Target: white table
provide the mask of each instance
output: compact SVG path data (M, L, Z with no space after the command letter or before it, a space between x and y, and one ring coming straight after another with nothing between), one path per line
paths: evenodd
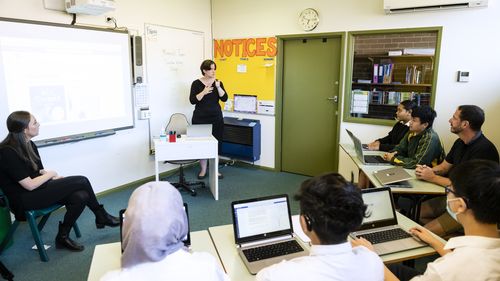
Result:
M410 194L433 195L445 195L445 191L443 187L436 184L420 180L416 178L414 169L404 169L413 177L408 181L412 187L411 188L399 187L391 187L391 191L394 193L403 194ZM364 165L358 158L352 144L340 144L341 148L346 152L359 169L363 171L368 177L370 181L375 187L379 187L384 186L374 177L374 172L380 170L390 168L395 166L390 164L384 165ZM374 151L365 151L366 155L381 155L386 152Z
M120 242L113 243L96 245L87 281L98 281L103 275L109 271L119 269L121 266L121 249ZM222 264L209 234L206 230L190 233L192 243L191 248L193 251L202 252L206 252L214 256L221 266L222 269Z
M255 280L255 275L250 274L240 257L237 251L234 238L233 225L229 224L209 228L209 232L224 267L231 280L246 281L246 280L251 281ZM417 258L434 254L437 252L431 247L427 246L421 248L390 254L380 256L384 263L394 263ZM404 229L406 230L418 225L408 218L398 213L397 214L398 224ZM436 236L441 241L445 244L445 241Z
M159 162L178 160L203 159L209 159L209 187L216 201L218 198L218 141L213 136L207 137L188 137L184 135L180 138L177 138L176 142L162 141L158 139L154 139L155 155L155 167L156 181L159 181Z

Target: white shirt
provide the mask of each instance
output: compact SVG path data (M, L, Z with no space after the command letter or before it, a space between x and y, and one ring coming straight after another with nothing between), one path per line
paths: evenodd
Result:
M162 280L197 281L201 280L208 281L229 281L228 277L223 271L213 256L207 253L196 252L191 254L183 249L181 249L164 258L162 261L140 264L131 268L116 270L109 272L100 279L102 281L132 281L145 280L149 281Z
M312 280L316 281L331 280L347 280L351 281L374 280L384 280L384 269L382 261L375 253L362 246L352 247L350 242L340 244L332 245L313 245L310 249L310 255L293 259L289 261L284 261L261 270L257 275L256 280L261 281L281 280L292 281L299 281Z
M453 251L428 264L424 274L413 278L412 281L435 280L447 280L460 281L480 280L484 281L489 280L500 280L500 238L490 238L478 236L464 236L452 238L446 243L444 249L453 249Z

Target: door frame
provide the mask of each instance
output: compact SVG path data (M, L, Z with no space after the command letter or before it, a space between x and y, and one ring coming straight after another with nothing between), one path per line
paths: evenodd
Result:
M277 35L277 46L278 44L276 71L276 86L275 109L275 171L282 171L282 126L283 122L282 118L283 110L283 62L284 64L283 50L284 42L288 40L305 39L330 38L340 38L340 61L338 93L339 93L337 108L337 121L336 128L337 134L334 145L335 156L333 160L334 162L334 171L338 172L340 129L343 115L342 110L343 106L344 88L345 67L346 39L346 32L335 32L331 33L302 34L284 35Z

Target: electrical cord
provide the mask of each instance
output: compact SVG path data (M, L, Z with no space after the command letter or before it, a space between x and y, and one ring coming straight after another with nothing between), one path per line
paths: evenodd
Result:
M71 25L75 25L76 21L76 14L72 14L73 18L71 24Z

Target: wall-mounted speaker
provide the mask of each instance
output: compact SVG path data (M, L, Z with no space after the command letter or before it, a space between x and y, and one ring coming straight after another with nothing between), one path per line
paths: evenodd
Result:
M134 84L139 83L143 83L144 78L143 61L143 54L142 37L140 36L131 36L132 48L132 52L133 74Z

